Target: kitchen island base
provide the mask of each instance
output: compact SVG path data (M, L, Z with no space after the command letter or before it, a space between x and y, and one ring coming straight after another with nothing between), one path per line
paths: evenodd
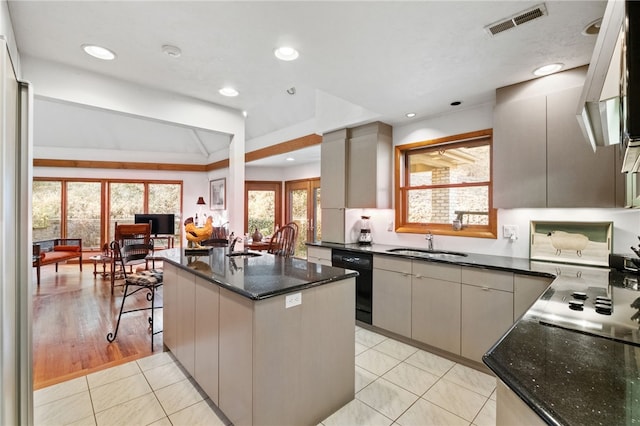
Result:
M351 277L287 294L278 295L260 300L252 300L168 263L165 267L165 343L185 369L193 374L196 381L234 425L316 425L353 399L355 394L355 364L354 353L355 331L355 278ZM192 330L184 330L182 326L202 328L197 322L205 308L195 300L202 300L202 290L214 293L206 308L208 316L214 318L206 343ZM209 361L208 372L198 369L198 365L205 360ZM217 358L217 369L210 361ZM207 347L205 353L199 350L199 346ZM213 380L213 385L202 385ZM217 394L214 386L217 377Z

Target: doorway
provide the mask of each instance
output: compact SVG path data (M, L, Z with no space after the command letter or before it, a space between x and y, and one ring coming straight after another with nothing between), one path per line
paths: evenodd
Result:
M315 178L311 179L299 180L285 182L285 222L297 222L299 230L296 243L295 257L306 258L307 254L306 242L313 242L321 240L321 211L320 178Z

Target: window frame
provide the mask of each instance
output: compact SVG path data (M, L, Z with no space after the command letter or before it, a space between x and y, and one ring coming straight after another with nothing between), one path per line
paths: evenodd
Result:
M487 129L439 138L395 146L394 161L395 232L400 233L416 233L423 234L430 232L436 235L444 235L496 239L498 226L497 219L497 210L493 206L493 129ZM454 145L465 146L477 145L480 141L487 141L491 151L489 163L489 180L481 183L473 182L466 184L456 184L446 185L446 187L465 188L477 186L488 186L488 225L466 225L460 230L454 230L452 224L436 223L414 223L408 222L407 217L408 191L420 187L410 187L404 183L408 181L409 171L406 164L406 156L408 152L440 145L445 146L450 146Z
M37 176L33 178L33 181L38 181L61 182L61 197L60 201L61 205L61 223L60 227L61 233L60 238L69 238L74 237L67 235L67 184L71 182L76 183L99 183L101 184L100 243L100 247L83 247L81 251L86 252L98 250L106 243L109 243L110 227L109 212L111 207L109 189L111 183L125 183L144 184L144 211L140 213L148 213L148 188L150 184L171 184L180 186L180 199L179 203L180 207L179 218L183 217L182 216L184 182L180 180L142 179L125 179L109 178L105 179L95 178L78 178ZM176 232L181 242L183 228L178 226Z
M276 226L282 225L283 216L282 211L282 196L283 190L281 181L245 181L244 199L245 203L244 216L244 225L245 233L247 232L251 235L254 230L248 229L249 209L249 191L273 191L275 194L275 203L274 222Z

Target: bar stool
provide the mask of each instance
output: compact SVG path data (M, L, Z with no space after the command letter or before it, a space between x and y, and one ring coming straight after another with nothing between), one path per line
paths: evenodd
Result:
M107 333L107 341L112 342L116 339L122 315L129 313L146 310L151 310L150 315L148 319L149 327L151 331L151 349L153 352L153 339L154 335L162 332L162 330L154 330L154 310L163 308L160 306L155 306L155 294L157 290L163 284L163 271L154 269L132 272L127 272L125 266L145 260L149 254L153 252L153 245L146 243L138 243L130 244L120 247L119 241L112 241L111 246L113 252L119 254L115 257L120 264L124 278L124 292L118 317L114 332ZM140 308L125 309L125 299L141 291L148 291L146 297L147 301L151 302L150 307Z

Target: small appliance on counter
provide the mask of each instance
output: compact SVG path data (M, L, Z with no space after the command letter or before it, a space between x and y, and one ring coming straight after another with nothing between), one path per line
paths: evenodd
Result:
M360 232L358 240L359 245L372 245L372 238L370 222L370 216L361 216L360 227Z

